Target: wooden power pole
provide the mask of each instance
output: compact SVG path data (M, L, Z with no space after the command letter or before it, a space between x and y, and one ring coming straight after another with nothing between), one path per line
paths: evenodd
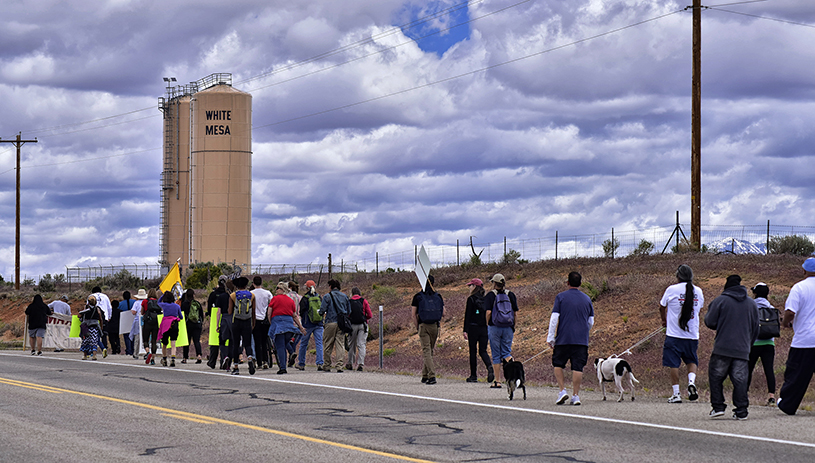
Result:
M701 0L693 0L692 76L692 127L691 166L691 246L698 251L701 247L701 11L702 7Z
M20 239L20 208L21 201L20 197L21 183L20 167L21 153L21 146L28 142L37 143L37 139L29 140L22 140L19 132L15 140L2 140L0 137L0 142L11 143L16 146L16 218L15 241L15 289L19 291L20 285L20 250L21 246Z

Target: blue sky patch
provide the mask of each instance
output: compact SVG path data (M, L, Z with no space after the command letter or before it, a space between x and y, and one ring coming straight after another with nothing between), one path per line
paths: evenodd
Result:
M426 52L431 52L441 56L456 43L468 39L470 35L469 18L469 10L466 2L432 1L421 7L410 5L406 6L402 14L407 20L400 21L403 33L408 37L415 40L421 49Z

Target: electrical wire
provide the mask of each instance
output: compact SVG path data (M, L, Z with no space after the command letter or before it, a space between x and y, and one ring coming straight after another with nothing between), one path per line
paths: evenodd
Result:
M417 90L458 79L464 77L473 75L510 64L573 46L644 24L665 18L684 11L683 9L668 13L634 23L599 34L581 39L565 44L506 61L435 81L372 98L296 117L283 120L265 125L253 126L253 129L266 128L328 113L357 106Z
M735 11L716 7L708 7L712 10L725 12L740 15L761 19L773 21L806 27L815 28L814 24L801 23L782 19L768 17L752 14L740 12Z
M34 130L26 131L26 134L33 134L51 131L69 127L73 127L96 122L112 119L120 117L127 115L145 111L155 107L150 107L131 111L124 113L105 117L87 121L67 124ZM107 126L102 126L99 128L106 127Z
M72 164L91 161L127 156L154 151L163 149L160 147L158 148L148 149L137 151L112 155L102 156L90 158L76 159L76 160L43 164L29 165L21 166L21 169L25 168L25 169ZM0 175L16 170L16 166L0 173Z

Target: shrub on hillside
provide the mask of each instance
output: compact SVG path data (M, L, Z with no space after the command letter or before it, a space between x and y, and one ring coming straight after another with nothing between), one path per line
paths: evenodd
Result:
M142 283L142 279L128 271L124 269L114 274L102 277L91 280L84 283L84 287L86 291L92 291L92 288L97 286L114 290L127 290L139 287Z
M768 253L773 254L791 254L801 256L808 256L815 252L815 244L807 237L803 235L791 235L779 237L775 236L769 239L768 248Z
M628 256L642 256L649 255L655 250L655 245L651 242L643 238L638 245Z
M50 292L54 291L55 287L55 282L50 273L46 275L40 279L38 286L38 290L42 292Z
M602 244L603 251L605 257L614 257L616 252L620 245L620 242L615 238L605 240Z

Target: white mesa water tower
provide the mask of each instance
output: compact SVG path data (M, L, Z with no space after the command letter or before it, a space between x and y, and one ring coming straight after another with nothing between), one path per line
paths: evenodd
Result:
M231 74L211 74L196 82L179 86L167 86L167 96L159 99L159 109L164 113L164 164L162 176L160 259L165 265L170 265L180 258L182 266L200 262L223 262L238 264L248 271L251 264L251 192L252 170L251 131L252 95L233 88Z

